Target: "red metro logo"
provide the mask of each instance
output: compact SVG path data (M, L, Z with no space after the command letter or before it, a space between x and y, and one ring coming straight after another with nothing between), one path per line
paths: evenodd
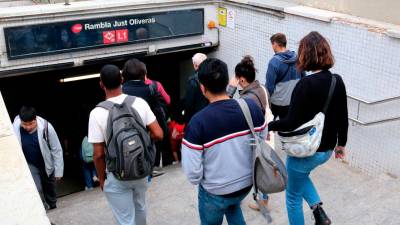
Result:
M76 34L81 32L83 28L81 24L76 24L71 27L71 31Z

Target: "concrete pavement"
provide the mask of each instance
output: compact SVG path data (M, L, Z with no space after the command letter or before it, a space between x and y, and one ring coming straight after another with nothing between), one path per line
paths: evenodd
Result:
M313 172L312 177L324 203L324 208L335 224L340 225L400 225L400 180L386 175L378 177L370 177L332 158L328 163L317 169ZM167 174L153 179L147 192L148 214L148 225L192 225L199 224L197 208L197 188L188 182L178 165L166 168ZM98 188L92 191L86 191L66 196L59 199L58 208L47 213L50 220L58 225L106 225L115 224L109 207L103 194ZM273 221L270 225L288 225L284 200L284 193L272 194L269 207L272 212ZM247 224L267 224L262 216L257 212L250 210L247 206L251 199L249 194L242 206ZM311 211L304 205L306 224L313 224Z

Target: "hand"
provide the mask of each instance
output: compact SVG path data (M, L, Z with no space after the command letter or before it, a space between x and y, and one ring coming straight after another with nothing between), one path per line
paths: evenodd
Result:
M103 179L99 179L99 184L102 191L103 191L104 185L105 180Z
M271 140L271 132L268 132L266 140L269 141Z
M239 80L234 76L230 79L229 84L230 85L234 87L237 87L239 82Z
M345 157L345 147L341 146L337 146L335 149L335 158L338 159L342 159L342 161Z
M57 181L59 181L63 178L61 177L55 177L56 182Z

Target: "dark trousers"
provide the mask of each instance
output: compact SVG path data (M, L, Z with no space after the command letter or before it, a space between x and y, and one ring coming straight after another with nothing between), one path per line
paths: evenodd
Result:
M276 120L278 116L280 118L278 119L283 119L288 114L289 106L280 106L272 104L271 105L271 110L275 120Z
M39 193L45 208L55 208L57 200L56 195L56 181L54 175L54 173L49 176L47 174L45 170L46 169L40 169L30 164L28 164L37 189Z
M155 143L156 149L156 153L155 166L161 166L161 158L162 160L162 166L167 166L172 164L173 160L173 158L170 143L168 137L168 133L164 133L164 137L163 140L156 142Z
M169 140L169 130L166 122L162 121L163 122L159 122L159 124L162 129L164 134L164 138L160 141L155 142L156 150L156 155L155 162L154 166L161 166L161 158L162 160L162 166L166 166L171 165L173 161L173 157Z

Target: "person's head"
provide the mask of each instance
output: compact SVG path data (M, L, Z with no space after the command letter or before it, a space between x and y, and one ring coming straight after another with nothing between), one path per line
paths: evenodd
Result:
M122 74L125 81L134 80L143 80L144 82L147 72L146 65L142 62L139 60L135 58L128 60L124 65Z
M298 51L297 66L300 71L308 71L327 70L331 68L334 64L334 58L332 54L330 46L328 42L322 35L315 31L313 31L304 37L300 42Z
M198 70L200 65L203 61L207 59L207 56L205 54L201 53L196 53L192 58L193 66L196 71Z
M145 27L141 27L135 30L137 39L147 39L148 37L148 31Z
M255 79L257 70L255 69L254 65L254 61L252 57L248 55L247 55L245 56L244 56L240 63L237 64L235 68L235 76L239 81L239 85L243 88L245 88L248 84L252 83Z
M270 42L271 40L272 47L275 53L284 51L286 50L287 40L285 34L281 33L276 33L270 37Z
M226 88L228 84L229 80L228 69L226 63L218 59L212 58L207 59L201 63L198 72L198 78L201 85L202 92L207 97L221 95L226 94Z
M109 90L113 90L119 88L120 88L122 81L120 70L117 66L109 64L104 66L103 66L100 72L100 83L103 88Z
M36 111L33 107L29 106L22 106L19 113L19 117L21 121L21 125L20 125L25 131L29 132L29 133L33 131L37 128Z

